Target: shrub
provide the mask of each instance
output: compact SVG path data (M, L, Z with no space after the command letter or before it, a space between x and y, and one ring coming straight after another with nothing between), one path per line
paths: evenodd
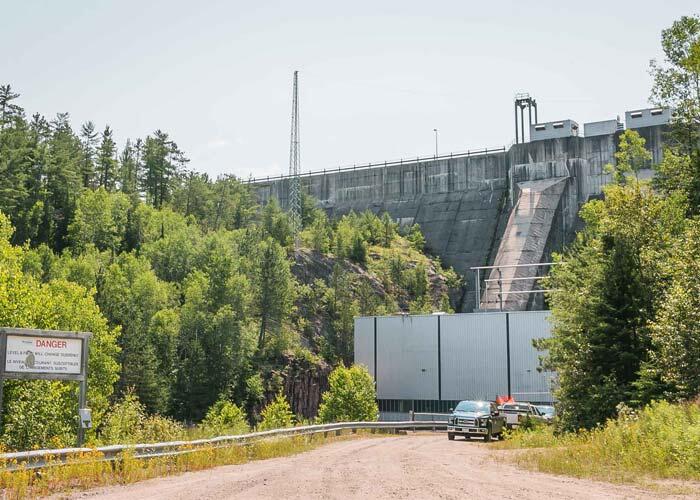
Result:
M351 247L350 252L348 257L354 262L361 265L365 265L367 262L367 256L368 252L366 243L359 234L353 238Z
M245 412L234 403L224 399L220 399L209 408L201 424L202 428L206 433L214 435L235 434L244 434L248 432L249 428Z
M422 233L419 225L413 224L410 228L408 233L406 237L410 243L412 247L418 251L423 252L425 248L425 238Z
M146 418L144 406L139 401L137 396L132 392L127 392L122 400L114 405L109 410L102 426L100 434L102 442L106 444L129 444L138 442L140 437L143 424Z
M172 419L158 415L152 415L143 420L141 431L139 434L139 441L147 443L175 441L186 438L186 433L182 424Z
M291 408L284 394L280 391L274 399L262 410L261 414L262 420L259 426L259 430L269 430L294 426L294 416L291 410Z
M322 395L322 403L319 410L319 420L323 422L358 421L377 421L378 411L374 382L370 374L363 366L354 365L347 369L342 363L330 373L329 380L329 390Z

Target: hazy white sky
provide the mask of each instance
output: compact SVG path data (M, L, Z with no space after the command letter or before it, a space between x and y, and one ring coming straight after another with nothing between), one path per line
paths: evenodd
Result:
M0 83L9 83L22 94L21 103L29 113L39 112L49 116L68 110L75 128L87 120L114 127L120 146L127 137L142 137L158 128L166 130L191 159L191 168L212 174L231 173L239 176L277 174L288 170L292 70L300 70L301 156L303 170L431 154L435 151L433 129L438 127L440 153L503 146L514 139L512 102L515 92L528 91L538 100L541 122L569 118L581 122L613 118L627 110L646 106L650 87L648 60L660 57L660 32L680 16L700 12L697 1L477 1L262 1L0 0Z

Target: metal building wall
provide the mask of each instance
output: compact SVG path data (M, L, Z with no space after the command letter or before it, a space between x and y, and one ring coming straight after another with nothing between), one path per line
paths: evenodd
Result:
M548 318L551 312L545 311L510 312L508 316L509 326L510 348L511 393L516 400L546 402L552 402L551 387L552 372L539 372L540 358L547 353L535 350L532 340L551 337L551 326Z
M437 400L438 396L437 316L398 316L377 318L377 374L376 378L378 399L414 399Z
M501 313L483 313L481 314L460 314L440 316L441 330L441 395L443 400L484 399L494 400L497 395L506 394L508 389L507 370L503 368L507 365L506 334L506 316Z
M512 394L516 399L543 402L552 401L551 382L553 374L538 371L540 357L545 353L535 350L532 340L551 336L548 311L525 311L419 316L364 317L355 319L355 362L366 366L376 380L378 400L403 408L390 411L405 411L414 406L412 402L441 402L468 399L494 399L498 395Z
M378 318L372 317L360 317L355 319L354 324L354 359L356 364L364 365L372 376L375 377L374 338L374 325Z

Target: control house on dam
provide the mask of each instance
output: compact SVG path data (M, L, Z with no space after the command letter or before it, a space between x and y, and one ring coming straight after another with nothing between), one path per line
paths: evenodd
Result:
M578 222L578 209L586 201L601 194L603 186L613 179L605 170L606 165L614 162L619 135L627 128L636 130L644 138L656 164L662 159L663 134L671 118L670 109L656 108L627 111L623 123L619 118L580 125L569 119L542 123L521 121L519 135L516 103L516 143L508 148L489 149L312 172L301 176L302 190L315 198L332 218L352 211L386 212L401 224L419 224L425 236L427 249L464 277L465 287L456 309L461 312L486 311L523 311L541 308L542 295L536 291L537 277L547 269L539 264L549 262L551 254L573 238ZM274 178L251 179L250 183L262 204L275 197L283 208L287 206L290 181L288 175ZM525 142L525 129L530 139Z

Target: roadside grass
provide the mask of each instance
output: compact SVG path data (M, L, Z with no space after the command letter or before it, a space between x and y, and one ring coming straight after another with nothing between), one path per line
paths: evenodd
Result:
M506 440L495 445L500 449L519 449L522 451L510 457L516 464L524 468L543 472L609 481L641 484L655 480L700 480L700 408L698 404L672 404L665 402L657 402L636 413L628 413L593 430L557 435L551 426L509 433Z
M114 461L101 460L102 456L99 452L81 454L71 458L67 464L56 463L38 470L20 468L14 471L0 470L0 491L3 499L15 499L32 498L58 493L104 486L126 484L153 478L206 469L218 466L241 464L251 461L287 456L311 450L328 443L375 435L388 435L358 430L356 433L337 435L333 433L326 436L320 434L296 436L259 440L240 445L191 449L189 453L145 459L140 459L127 452ZM3 463L0 467L4 468L13 464ZM180 450L188 450L187 445Z

